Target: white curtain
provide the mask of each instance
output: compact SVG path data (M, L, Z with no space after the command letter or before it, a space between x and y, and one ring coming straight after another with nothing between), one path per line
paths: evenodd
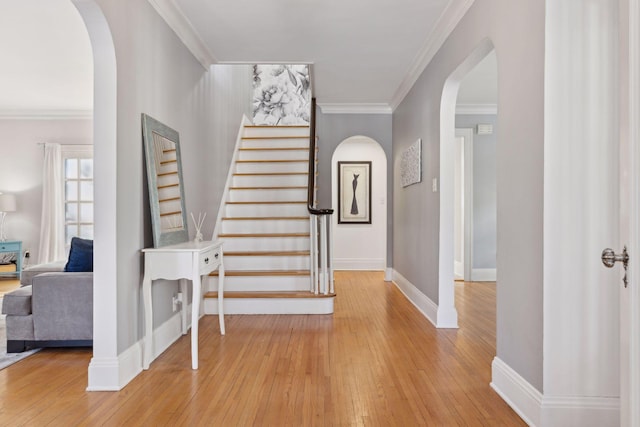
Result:
M50 143L46 143L44 148L43 185L41 231L39 250L39 263L46 263L66 258L64 236L64 213L63 170L61 148L60 144Z

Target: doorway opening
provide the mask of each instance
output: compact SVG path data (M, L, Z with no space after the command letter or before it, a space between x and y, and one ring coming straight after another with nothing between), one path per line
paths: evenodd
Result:
M358 135L350 137L341 142L335 150L332 157L332 205L338 208L338 162L371 162L371 186L366 202L371 207L370 214L370 223L351 223L345 222L339 223L340 212L336 210L332 220L334 241L333 248L333 260L335 270L367 270L384 271L386 267L387 227L387 160L385 152L379 143L373 139L365 136Z
M474 182L484 168L474 167L482 152L476 149L477 141L469 139L469 131L458 132L466 142L459 141L458 160L456 162L456 128L475 129L474 140L478 129L487 129L488 121L486 112L493 112L493 124L497 123L497 68L493 43L486 38L448 78L444 86L441 104L440 143L440 224L439 253L439 299L436 325L440 328L458 328L458 315L455 307L454 266L457 260L460 266L458 270L463 279L487 281L488 277L474 277L474 267L479 266L477 258L482 254L493 253L493 271L495 272L495 259L497 252L495 245L496 226L487 234L492 234L493 250L478 246L480 225L478 216L487 214L487 209L477 210L478 202L487 195L479 196L478 184ZM495 225L495 138L493 150L489 149L484 157L492 159L493 167L486 168L493 176L493 188L484 188L485 193L492 193L493 211L490 215ZM478 83L478 80L491 80L491 85ZM489 98L485 92L487 88L494 88ZM458 191L456 191L456 174L458 178ZM488 221L482 220L482 226Z
M117 99L116 86L117 78L115 49L110 29L102 10L95 0L71 0L81 16L87 29L92 48L94 68L93 129L94 159L94 279L93 306L93 354L88 371L88 390L120 390L122 381L119 377L119 369L117 331L117 268L117 245L116 208L117 172L116 125Z

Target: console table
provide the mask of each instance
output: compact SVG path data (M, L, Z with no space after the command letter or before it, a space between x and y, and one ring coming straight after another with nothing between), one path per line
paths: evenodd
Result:
M16 275L19 280L21 278L22 266L22 241L0 241L0 253L16 253L16 272L0 272L0 276L11 275Z
M143 249L145 262L144 277L142 286L145 315L145 328L143 362L143 369L149 369L153 353L153 325L151 285L155 279L179 280L183 299L181 310L182 328L182 335L187 334L186 309L187 281L191 280L193 288L191 322L191 345L192 369L198 369L198 321L202 296L201 277L219 269L218 307L219 315L220 334L225 335L223 308L223 295L224 271L222 245L222 241L208 241L196 242L188 242L160 247Z

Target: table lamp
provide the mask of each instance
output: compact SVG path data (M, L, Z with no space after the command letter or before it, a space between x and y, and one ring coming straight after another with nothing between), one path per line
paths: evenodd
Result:
M7 240L4 227L6 214L8 212L12 212L16 211L16 199L14 194L0 194L0 241L5 241Z

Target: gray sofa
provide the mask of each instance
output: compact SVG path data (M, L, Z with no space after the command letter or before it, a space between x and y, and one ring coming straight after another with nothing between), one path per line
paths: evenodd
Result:
M6 317L7 352L19 352L32 348L70 346L91 346L93 327L93 272L63 272L65 261L56 263L39 265L23 270L20 288L5 295L3 299L2 312Z

